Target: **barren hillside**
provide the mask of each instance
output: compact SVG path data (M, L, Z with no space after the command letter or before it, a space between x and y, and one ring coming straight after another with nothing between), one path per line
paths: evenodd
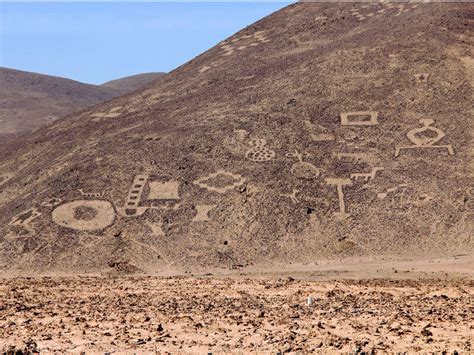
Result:
M473 3L296 3L248 27L162 78L159 84L101 105L66 120L60 120L31 134L25 145L0 161L0 267L4 270L48 270L85 271L115 268L128 271L153 270L177 265L234 268L264 262L305 262L331 258L438 255L473 251L474 208L472 90L473 77L472 36L474 9Z

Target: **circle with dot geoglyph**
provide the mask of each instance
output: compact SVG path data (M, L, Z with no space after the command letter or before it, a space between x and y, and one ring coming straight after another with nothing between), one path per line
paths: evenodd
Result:
M52 213L52 220L61 226L73 229L85 231L90 231L103 229L113 224L115 220L115 210L111 203L107 201L97 200L77 200L58 206Z

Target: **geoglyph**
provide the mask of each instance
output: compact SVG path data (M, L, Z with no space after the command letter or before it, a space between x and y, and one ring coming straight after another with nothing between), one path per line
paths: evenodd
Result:
M349 218L350 214L346 212L346 208L344 198L343 186L351 186L353 182L349 179L343 178L326 178L326 183L329 185L335 185L337 186L337 190L339 203L339 211L335 212L334 214L337 218L342 219Z
M340 114L341 121L341 125L346 126L371 126L378 125L378 112L374 111L358 111L354 112L344 112Z
M222 194L232 190L235 188L244 184L246 180L243 176L222 170L219 170L216 172L200 178L193 181L193 183L204 189ZM231 181L225 181L224 183L220 184L212 181L219 178L223 178Z
M253 139L249 144L253 147L247 151L245 155L247 159L251 160L255 162L265 162L271 160L275 157L275 151L269 149L265 147L267 143L265 139Z
M69 228L85 231L92 231L104 229L112 225L115 220L115 212L114 208L110 202L101 200L78 200L62 204L52 211L52 220L59 225Z
M300 192L299 190L295 189L293 189L291 194L281 194L280 196L289 198L293 203L298 203L299 201L299 200L296 195Z
M176 181L164 181L166 182L158 181L150 181L149 184L150 190L149 194L147 198L153 200L175 200L179 199L179 183Z
M349 178L357 180L361 178L362 180L366 182L370 181L375 178L378 171L382 171L385 169L381 167L376 167L372 168L371 172L367 173L351 173Z
M124 217L135 217L143 215L148 210L157 210L176 209L180 205L174 206L162 205L158 201L166 201L179 199L179 184L175 181L150 181L150 176L146 174L140 174L135 176L131 187L128 193L124 207L115 208L109 201L103 200L77 200L63 204L56 208L52 213L52 220L56 223L64 227L80 230L88 231L99 230L109 227L115 222L116 215ZM105 193L87 193L80 189L79 191L83 197L98 198L102 198ZM143 196L146 185L149 189L149 193L145 200L157 200L144 205L143 202ZM53 206L50 204L43 206Z
M418 7L418 3L406 2L399 2L401 3L391 2L382 1L380 2L376 2L363 5L358 8L352 8L350 11L353 16L360 22L374 17L382 14L387 13L394 16L399 16L404 13L414 10Z
M427 73L421 73L413 75L415 76L415 80L420 83L424 83L428 82L429 74Z
M12 179L13 175L14 174L10 174L5 173L1 174L0 175L0 186L4 185L5 184L10 180Z
M402 149L446 149L449 155L454 155L454 150L452 145L434 145L439 141L445 136L445 132L440 129L431 125L436 121L430 119L422 119L419 121L422 126L423 127L411 129L407 134L408 139L414 144L411 146L396 146L395 153L395 157L398 157Z
M92 121L97 122L101 121L102 119L111 118L115 118L121 115L121 113L119 112L122 108L122 106L115 106L117 107L110 108L108 111L104 112L98 112L91 114Z
M217 59L207 65L202 66L199 70L200 74L210 69L219 66L225 62L225 57L230 57L233 53L260 45L271 41L265 36L264 31L257 31L252 34L248 35L242 35L238 37L231 40L226 40L220 43L218 47L222 52L221 56L217 56Z
M310 155L306 153L301 153L296 150L295 149L295 153L287 153L286 156L290 158L295 158L299 161L292 165L290 172L297 177L303 179L312 179L317 178L320 174L320 170L312 164L308 162L303 162L303 158Z
M41 216L41 212L39 212L36 208L32 208L15 216L9 224L13 226L18 225L28 226L31 222L40 216Z
M195 222L205 222L210 221L209 216L209 212L213 210L217 205L213 204L201 204L195 206L197 213L194 217L192 221Z

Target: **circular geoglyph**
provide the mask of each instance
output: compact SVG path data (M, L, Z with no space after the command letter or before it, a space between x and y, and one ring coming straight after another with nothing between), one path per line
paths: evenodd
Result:
M115 219L115 211L111 203L107 201L97 200L77 200L58 206L52 213L52 220L59 225L77 230L90 231L103 229L113 224Z
M293 165L290 172L299 178L304 179L313 179L319 176L321 171L312 164L308 162L298 162L294 164Z

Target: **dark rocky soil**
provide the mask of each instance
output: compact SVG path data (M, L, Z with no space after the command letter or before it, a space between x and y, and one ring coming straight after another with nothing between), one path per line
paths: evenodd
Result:
M472 336L474 330L473 303L474 289L472 281L420 280L325 281L313 282L290 278L266 279L157 278L153 277L111 278L84 277L75 278L7 278L0 281L0 351L83 352L189 351L193 352L250 351L324 353L328 351L355 352L387 351L392 352L453 352L468 353L473 351ZM312 306L307 305L308 296L314 299Z

